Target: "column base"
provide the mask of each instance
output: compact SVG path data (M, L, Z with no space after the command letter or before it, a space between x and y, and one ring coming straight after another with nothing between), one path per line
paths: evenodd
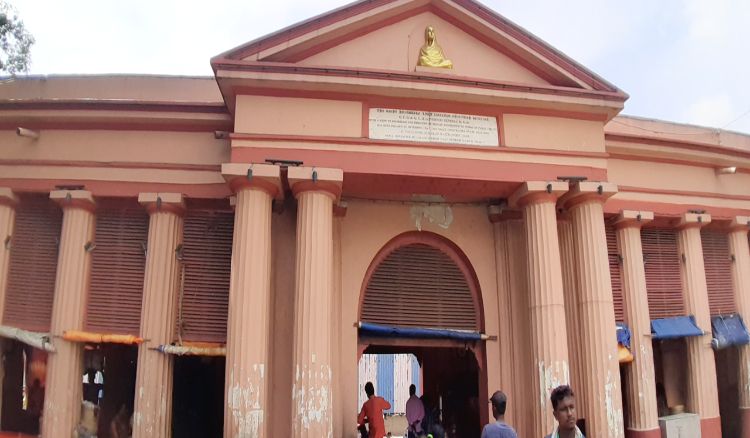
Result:
M712 418L701 418L701 438L722 438L721 425L721 421L720 417L716 417Z
M643 430L637 430L627 429L625 433L625 438L661 438L661 429Z
M740 408L740 416L742 424L742 431L741 438L750 438L750 407L746 408Z

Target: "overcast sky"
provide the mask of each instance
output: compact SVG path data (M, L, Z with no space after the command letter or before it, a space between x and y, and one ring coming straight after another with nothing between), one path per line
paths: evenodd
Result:
M486 5L530 31L630 94L624 114L683 122L750 133L750 0L483 0ZM349 3L344 0L20 0L10 0L37 41L32 50L31 74L90 73L138 73L192 75L212 75L209 58L226 50L294 23Z

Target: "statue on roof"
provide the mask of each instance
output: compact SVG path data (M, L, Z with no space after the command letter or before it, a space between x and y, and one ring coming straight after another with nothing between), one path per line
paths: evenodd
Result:
M427 26L425 30L425 43L420 50L418 65L422 66L453 69L453 62L446 58L440 46L438 45L435 30L433 26Z

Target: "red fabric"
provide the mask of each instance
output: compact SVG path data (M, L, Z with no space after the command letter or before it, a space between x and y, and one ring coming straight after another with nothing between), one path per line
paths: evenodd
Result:
M369 426L369 438L382 438L386 435L384 422L383 411L391 408L390 403L381 397L377 396L371 396L363 405L361 411L358 417L358 423L360 426L365 424L365 417Z

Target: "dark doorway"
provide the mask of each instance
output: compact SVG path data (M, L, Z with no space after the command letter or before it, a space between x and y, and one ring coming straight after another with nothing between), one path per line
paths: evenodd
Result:
M2 400L1 431L18 432L33 435L38 435L44 400L47 354L43 351L35 349L17 341L5 339L2 343L3 349L3 363L4 371L2 391Z
M225 357L217 357L177 356L174 360L173 411L172 425L174 438L190 438L195 437L218 438L223 435Z
M97 435L102 438L128 436L131 432L130 422L133 413L137 364L137 347L128 345L110 344L100 344L86 345L84 352L84 367L82 396L84 400L98 406L97 425Z
M738 347L730 347L715 351L715 359L716 363L718 391L720 406L720 412L722 431L722 436L726 438L742 436L741 431L741 413L739 407L739 370L740 360Z
M481 435L481 410L486 407L479 401L483 399L483 393L481 389L482 373L474 350L465 346L400 346L371 344L364 350L364 354L389 354L410 353L417 357L421 367L421 390L425 411L447 436L459 438L473 438ZM402 435L403 430L391 431L395 437ZM441 436L439 432L434 436L438 438Z

